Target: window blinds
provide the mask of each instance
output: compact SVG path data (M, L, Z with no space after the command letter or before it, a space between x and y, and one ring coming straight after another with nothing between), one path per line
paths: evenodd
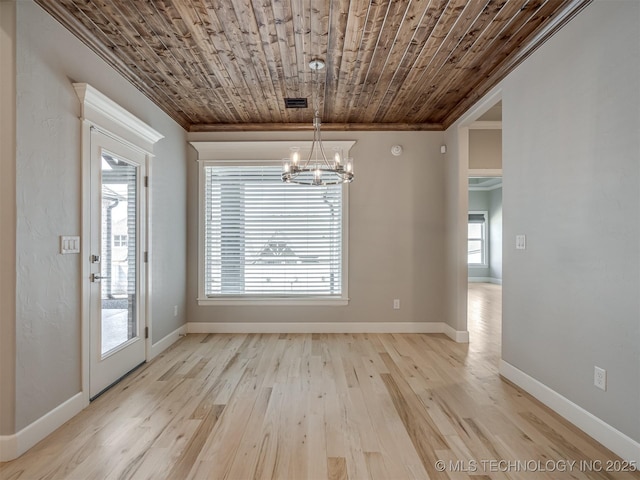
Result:
M468 223L483 223L486 221L484 213L469 213L468 216Z
M310 297L316 296L339 297L342 292L342 186L305 186L282 183L281 168L276 166L204 166L205 178L205 276L205 293L208 297L231 296Z

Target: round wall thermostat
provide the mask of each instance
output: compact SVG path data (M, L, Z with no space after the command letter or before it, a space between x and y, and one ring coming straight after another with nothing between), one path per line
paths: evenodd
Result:
M402 153L403 149L401 145L394 145L391 147L391 151L392 155L396 156L400 156Z

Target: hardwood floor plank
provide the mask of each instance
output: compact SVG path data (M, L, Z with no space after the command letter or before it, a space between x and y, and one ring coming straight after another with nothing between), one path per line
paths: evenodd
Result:
M346 394L329 393L324 396L325 412L325 433L327 445L327 457L340 458L346 455L347 445L345 437L346 425L346 414L344 408L344 403L343 398Z
M236 398L233 402L226 406L205 444L199 457L199 461L211 462L210 477L220 479L229 478L229 473L236 454L239 449L242 437L247 427L251 413L260 396L247 396Z
M223 413L225 408L225 405L214 405L206 414L197 430L169 473L168 478L187 478L196 460L201 453L203 448L213 429Z
M343 457L329 457L327 460L329 477L328 475L329 480L348 480L348 477L346 467L346 459Z
M248 419L248 426L245 430L235 454L235 457L229 471L227 477L232 479L251 478L254 476L257 457L256 452L261 439L261 430L257 428L252 428L253 425L260 423L265 416L272 392L272 389L269 387L261 389L256 403Z
M391 374L382 374L383 379L388 389L397 410L425 469L429 473L429 477L435 479L446 479L447 475L434 469L435 463L438 459L435 450L444 450L448 448L446 441L439 433L431 421L419 413L421 408L408 390L408 385L402 389Z
M368 472L369 476L372 480L386 480L393 477L389 475L384 459L382 454L378 452L365 452L364 454Z
M421 463L420 459L402 422L398 417L397 412L391 400L387 395L382 395L378 394L373 397L366 396L365 399L368 403L376 405L374 421L374 425L380 444L380 449L391 478L404 478L407 476L406 465L413 464L420 466L420 478L427 478L428 476Z
M279 385L275 385L272 390L260 431L260 440L257 446L257 450L253 461L255 465L253 478L258 479L269 479L274 478L274 474L277 465L281 463L280 459L282 454L278 440L280 433L280 418L283 412L283 404L285 397L285 393Z
M325 420L324 395L317 390L313 389L309 392L307 444L307 471L304 478L317 478L326 479L328 476L327 461L327 442L325 432ZM317 378L318 374L317 372L313 378Z

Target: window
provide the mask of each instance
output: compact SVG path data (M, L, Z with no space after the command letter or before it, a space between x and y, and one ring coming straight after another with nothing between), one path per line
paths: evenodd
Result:
M487 212L469 212L468 219L468 264L471 266L487 266Z
M127 246L128 244L128 235L114 235L114 239L113 243L114 247Z
M281 166L264 165L254 166L237 166L205 162L202 169L203 193L201 236L201 247L200 303L236 303L240 301L255 301L294 303L302 301L346 303L345 268L346 235L343 229L346 186L340 185L319 187L286 184L281 181Z

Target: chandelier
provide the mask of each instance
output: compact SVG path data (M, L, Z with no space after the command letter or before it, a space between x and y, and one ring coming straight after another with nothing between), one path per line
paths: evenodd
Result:
M332 157L328 158L323 145L321 135L321 119L319 111L319 92L318 71L325 67L325 62L319 59L314 59L309 63L315 88L312 93L312 99L314 111L313 124L313 139L308 157L304 160L301 159L299 147L291 147L290 157L283 161L282 180L286 183L293 183L305 185L333 185L352 182L354 178L353 158L344 158L343 153L340 148L333 148Z

